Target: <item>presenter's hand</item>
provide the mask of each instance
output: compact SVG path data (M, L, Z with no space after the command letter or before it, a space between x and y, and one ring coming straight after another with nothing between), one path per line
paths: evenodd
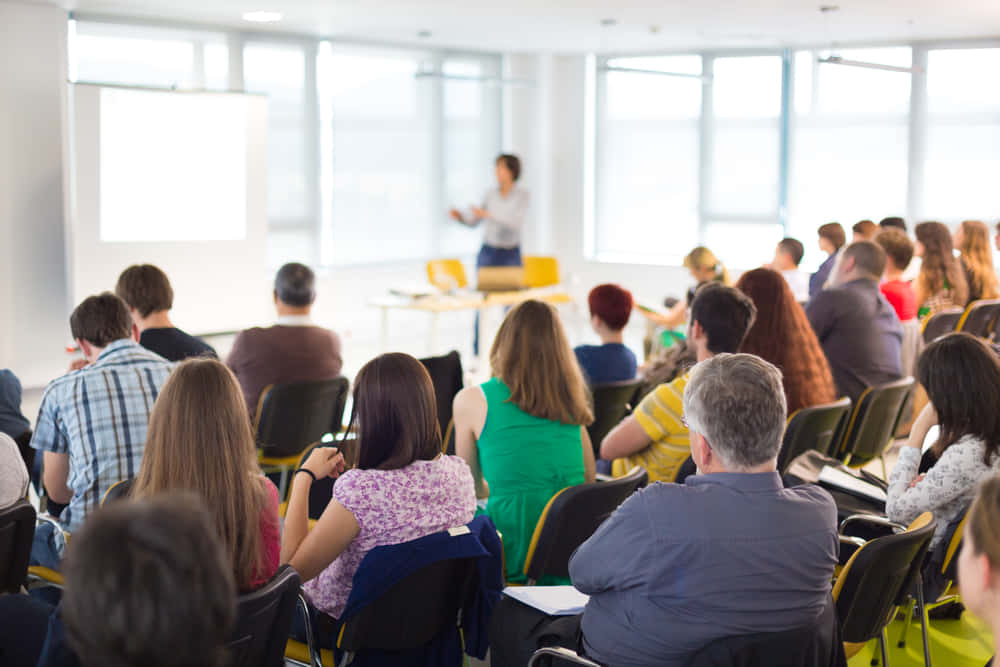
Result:
M313 473L318 480L326 477L335 478L339 476L344 470L345 466L344 457L336 447L318 447L314 449L305 462L302 467Z
M450 217L455 220L459 222L465 222L460 212L456 209L452 207L449 212Z
M471 207L472 212L477 219L489 219L490 217L489 213L484 209L476 207Z

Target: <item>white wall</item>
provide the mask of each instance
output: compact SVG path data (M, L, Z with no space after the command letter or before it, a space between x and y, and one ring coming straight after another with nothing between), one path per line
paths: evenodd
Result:
M61 350L70 341L64 235L66 178L64 145L67 131L66 88L66 44L67 18L64 9L33 4L0 1L0 366L12 368L27 386L41 384L66 369L66 361Z

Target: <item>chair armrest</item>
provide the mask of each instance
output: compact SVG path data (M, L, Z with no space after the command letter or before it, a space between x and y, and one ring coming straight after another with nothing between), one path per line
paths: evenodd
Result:
M869 524L892 529L895 532L903 532L908 528L901 524L891 521L884 517L864 514L855 514L847 517L842 521L839 527L839 533L843 534L846 526L852 523L857 522L869 523Z
M30 591L38 588L51 587L63 590L64 580L61 573L52 569L40 566L29 566L26 578L26 589Z
M603 667L600 664L579 655L574 651L561 647L545 647L535 651L527 666L534 667L538 661L543 656L549 656L587 667Z
M859 548L865 545L866 541L860 537L856 537L843 535L838 534L839 542L842 544L848 544Z

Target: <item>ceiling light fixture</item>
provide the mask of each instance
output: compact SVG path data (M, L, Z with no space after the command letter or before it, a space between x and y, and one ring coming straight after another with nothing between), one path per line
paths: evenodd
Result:
M282 20L283 16L280 12L272 11L252 11L243 14L242 19L249 22L258 23L274 23Z
M914 74L924 72L923 68L917 67L908 67L845 59L839 56L833 55L823 58L817 58L817 62L821 64L829 64L855 67L885 71Z

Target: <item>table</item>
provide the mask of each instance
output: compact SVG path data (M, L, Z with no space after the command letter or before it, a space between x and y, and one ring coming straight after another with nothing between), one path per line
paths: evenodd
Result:
M554 305L573 302L571 296L559 287L549 287L499 292L469 292L443 293L420 297L388 296L372 300L368 304L381 310L380 350L384 352L388 349L389 326L389 313L393 310L423 311L431 314L431 330L428 346L428 354L432 356L440 353L439 342L440 335L439 320L440 313L475 310L479 312L479 329L480 355L487 349L486 314L490 307L508 307L529 299L537 299Z

